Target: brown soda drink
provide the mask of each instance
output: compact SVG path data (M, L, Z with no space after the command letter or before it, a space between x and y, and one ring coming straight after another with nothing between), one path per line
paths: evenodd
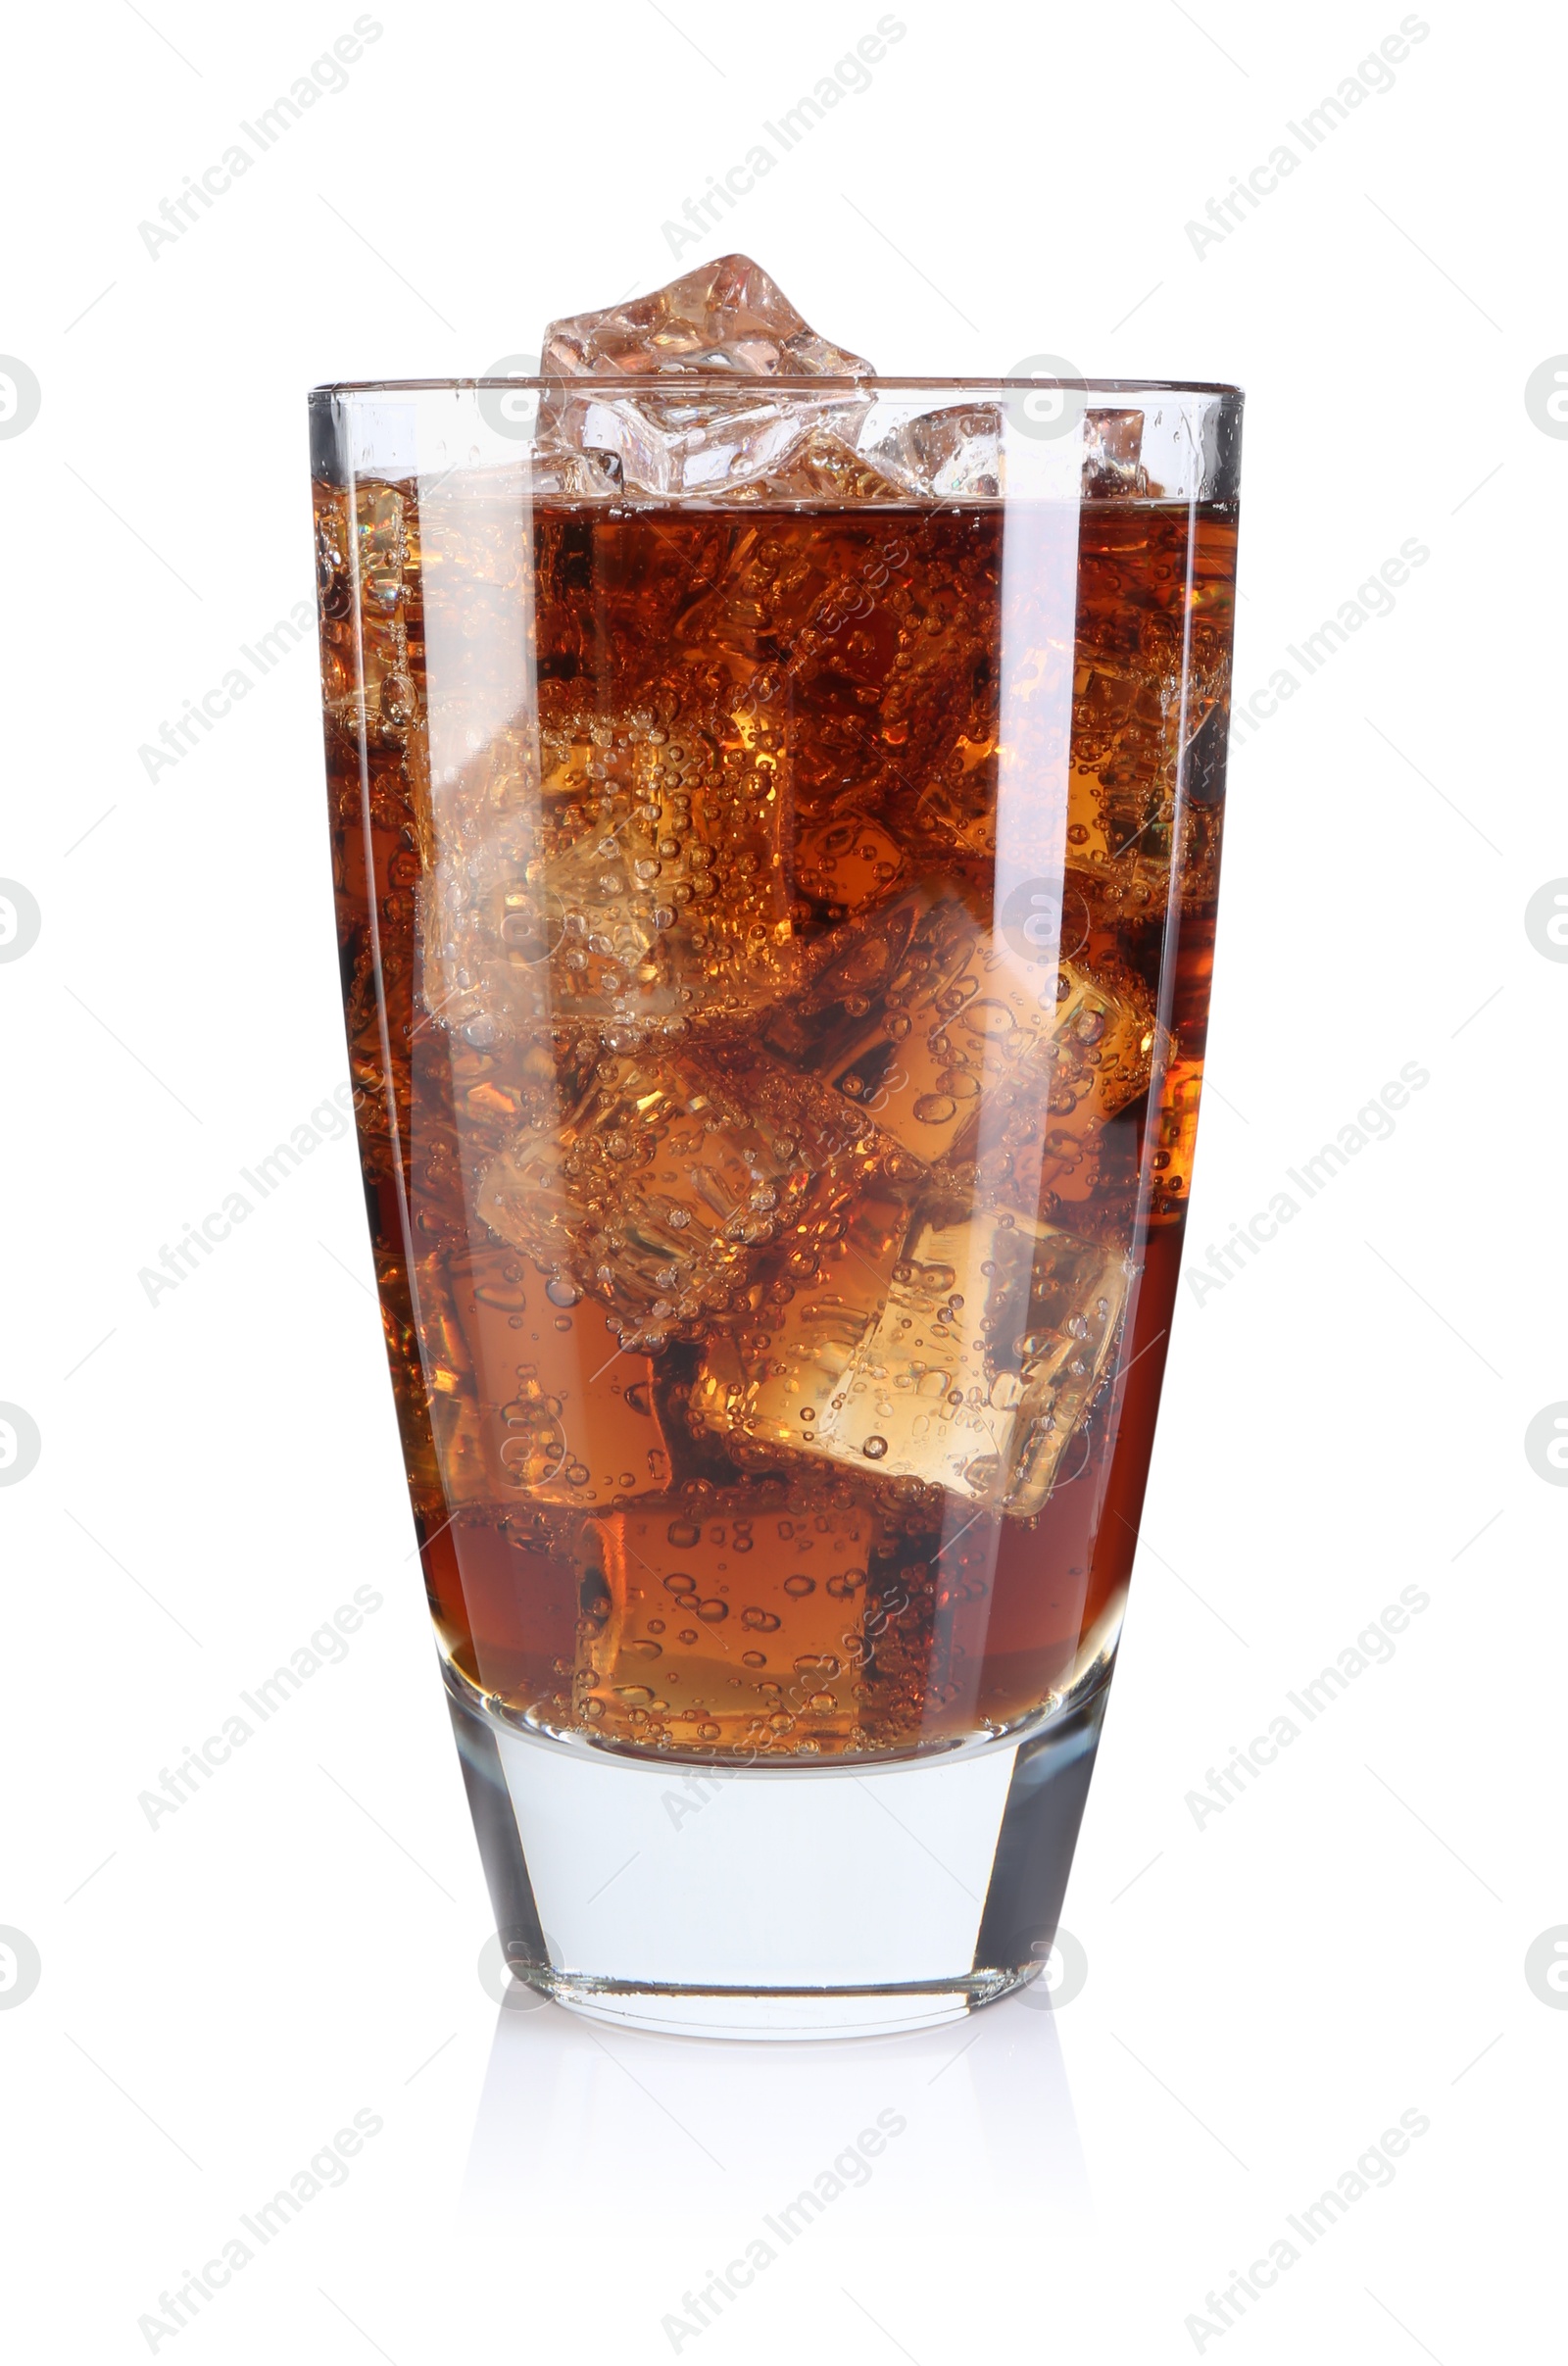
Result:
M1029 518L985 494L921 501L840 460L784 496L609 499L487 470L316 484L327 753L344 995L378 1286L426 1581L453 1686L504 1722L620 1750L714 1762L907 1757L1011 1732L1084 1695L1109 1662L1134 1552L1176 1286L1201 1080L1217 883L1236 531L1234 505L1166 500L1111 466ZM1074 589L1066 615L1031 587L1053 576ZM519 710L514 682L525 642L531 697Z

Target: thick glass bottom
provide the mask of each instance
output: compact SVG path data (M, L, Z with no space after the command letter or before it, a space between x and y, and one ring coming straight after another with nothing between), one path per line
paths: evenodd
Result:
M918 1982L906 1987L712 1989L652 1986L605 1981L514 1965L515 1976L564 2007L601 2022L678 2036L750 2040L820 2040L905 2033L953 2021L1023 1985L1040 1968L1037 1964L1014 1972L973 1973L953 1982Z
M452 1715L504 1954L515 1977L578 2013L647 2030L741 2039L822 2038L906 2031L958 2017L1005 1994L1040 1970L1053 1945L1102 1720L1106 1686L1025 1732L935 1757L851 1766L702 1765L573 1748L496 1721L449 1677Z

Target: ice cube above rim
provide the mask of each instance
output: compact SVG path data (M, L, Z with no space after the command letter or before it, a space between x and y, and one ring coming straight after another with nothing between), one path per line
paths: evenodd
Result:
M875 374L871 363L830 343L814 332L766 271L746 255L732 254L697 268L651 294L551 322L544 335L541 370L546 377L623 375L644 377L725 370L740 377L808 376L864 377Z

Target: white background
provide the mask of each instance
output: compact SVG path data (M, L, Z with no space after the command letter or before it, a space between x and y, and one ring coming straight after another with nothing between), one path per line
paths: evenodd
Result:
M37 899L42 933L0 976L6 1065L6 1294L0 1394L38 1423L37 1468L4 1490L1 1923L37 1947L42 1977L0 2020L9 2349L24 2359L146 2357L142 2317L362 2108L385 2123L351 2168L156 2354L231 2361L671 2356L662 2319L884 2108L908 2121L865 2188L848 2193L682 2356L943 2365L989 2350L1099 2360L1476 2361L1543 2354L1560 2225L1563 2015L1526 1985L1526 1947L1568 1917L1559 1807L1563 1495L1526 1461L1526 1423L1568 1394L1559 1242L1564 968L1526 936L1526 901L1568 868L1561 769L1565 442L1531 421L1525 381L1568 343L1558 241L1563 32L1544 11L1439 8L1396 74L1201 257L1185 230L1396 28L1399 4L1266 11L1228 0L964 8L900 0L906 37L679 266L738 246L761 259L817 327L892 371L993 372L1044 351L1101 372L1236 379L1249 389L1237 689L1249 696L1409 537L1430 562L1235 755L1210 1078L1188 1257L1197 1264L1408 1061L1431 1083L1240 1275L1180 1310L1127 1637L1065 1915L1089 1978L1059 2012L1015 2000L940 2037L836 2048L721 2048L591 2031L553 2008L499 2014L475 1968L490 1921L427 1637L349 1142L328 1144L180 1289L150 1306L136 1276L342 1077L313 648L307 638L181 763L150 780L137 751L311 589L304 392L321 378L472 372L538 343L545 320L674 275L662 225L853 49L877 8L378 5L382 35L327 95L156 260L137 231L351 25L344 7L91 3L12 23L4 348L37 373L41 412L1 449L7 739L0 871ZM385 1597L349 1651L156 1830L137 1798L363 1584ZM1185 1797L1411 1584L1431 1604L1246 1795L1199 1827ZM1431 2129L1239 2322L1205 2336L1185 2322L1410 2108Z

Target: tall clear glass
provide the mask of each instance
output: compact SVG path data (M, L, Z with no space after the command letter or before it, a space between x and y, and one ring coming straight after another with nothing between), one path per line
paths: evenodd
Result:
M968 2011L1038 1972L1052 1946L1106 1698L1153 1435L1197 1127L1219 875L1242 398L1225 386L680 377L329 386L311 396L327 766L347 1028L379 1289L416 1527L453 1719L503 1945L515 1976L578 2010L649 2027L755 2037L900 2030ZM666 450L682 454L679 491L649 491Z

